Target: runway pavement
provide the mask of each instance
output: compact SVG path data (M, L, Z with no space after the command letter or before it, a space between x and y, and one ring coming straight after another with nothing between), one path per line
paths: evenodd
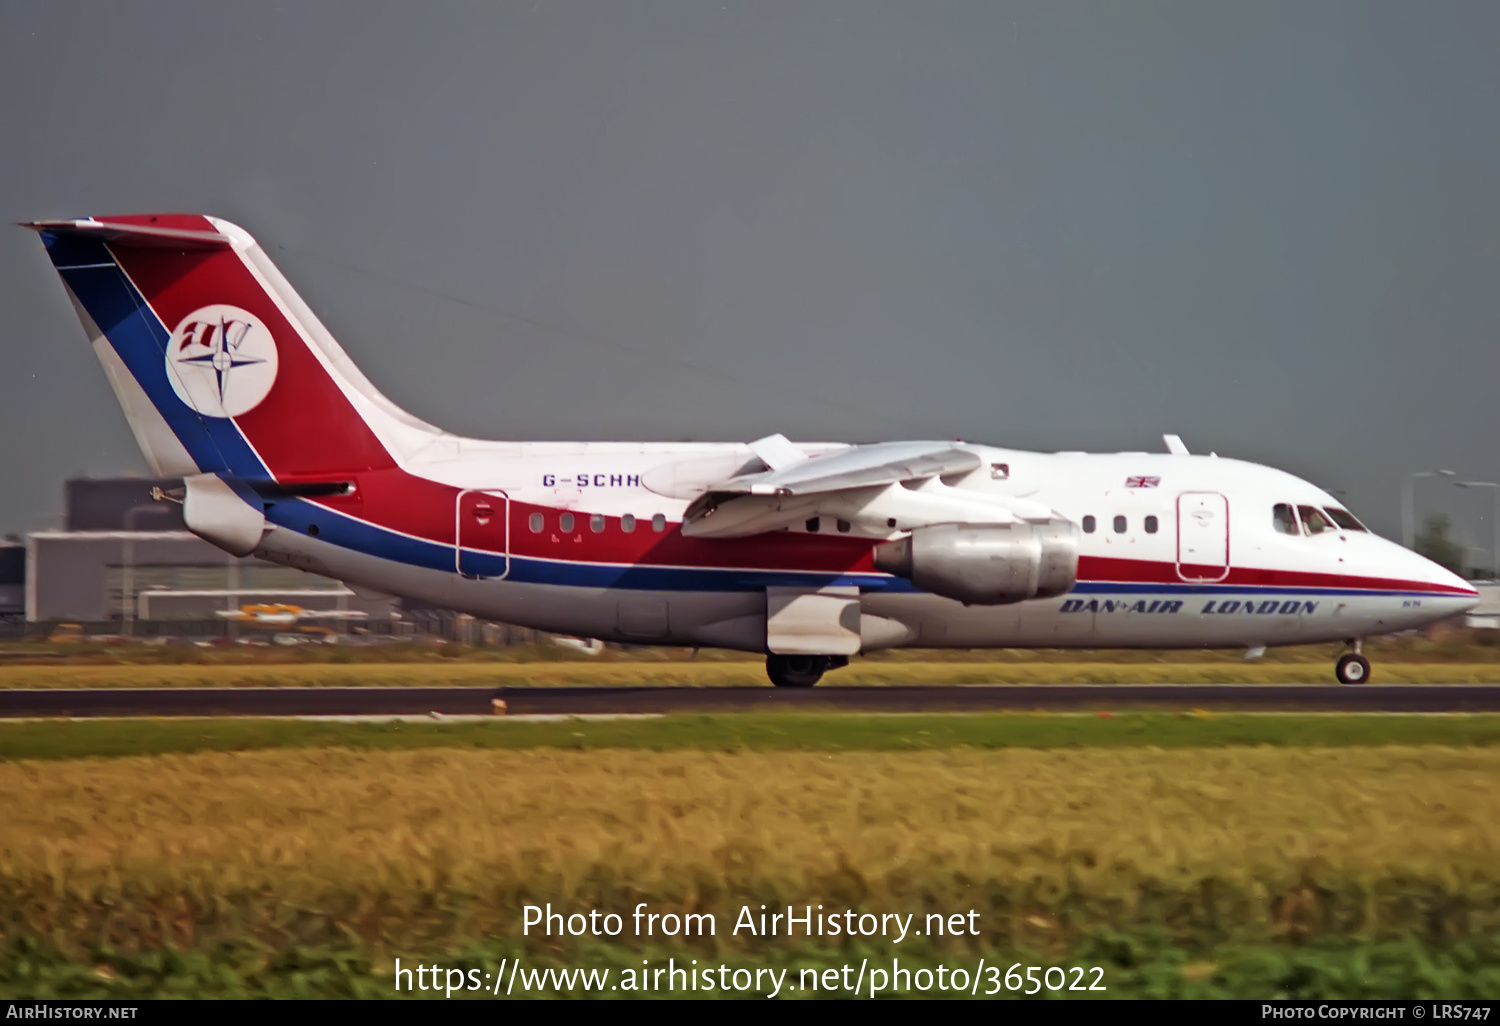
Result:
M1500 712L1500 686L1449 684L1407 685L1019 685L829 686L806 689L749 687L257 688L68 689L0 690L0 718L269 716L494 715L576 715L803 710L860 712L1111 711L1128 709L1439 713Z

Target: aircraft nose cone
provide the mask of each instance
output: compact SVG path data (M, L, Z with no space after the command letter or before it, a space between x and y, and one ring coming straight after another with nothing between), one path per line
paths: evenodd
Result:
M1439 566L1435 569L1440 576L1435 583L1454 589L1453 593L1456 606L1466 611L1475 607L1480 601L1479 593L1473 585L1462 577Z
M1444 609L1450 613L1464 612L1478 605L1480 598L1478 591L1469 581L1434 562L1414 552L1403 550L1404 562L1411 568L1412 578L1434 587Z

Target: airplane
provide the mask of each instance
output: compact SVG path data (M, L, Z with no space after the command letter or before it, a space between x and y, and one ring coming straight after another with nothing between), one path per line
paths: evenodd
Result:
M244 605L236 610L218 610L217 615L222 618L255 626L283 627L309 620L322 619L350 620L367 618L368 614L361 611L337 610L309 610L296 605L259 603Z
M1466 580L1369 531L1329 493L1288 473L1246 461L1193 454L1173 435L1165 453L1040 453L958 441L796 444L779 434L746 443L523 442L460 438L402 411L363 375L246 230L222 219L189 213L23 222L40 235L154 475L184 478L184 521L194 533L223 549L496 621L613 642L723 648L764 654L773 685L807 688L857 654L893 648L1244 648L1250 658L1275 645L1343 642L1334 677L1347 685L1370 679L1362 639L1421 626L1472 609L1479 595Z

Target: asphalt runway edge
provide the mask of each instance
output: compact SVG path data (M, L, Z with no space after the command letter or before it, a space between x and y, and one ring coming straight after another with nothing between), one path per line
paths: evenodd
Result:
M45 689L0 690L0 720L51 718L214 717L454 717L648 715L787 711L873 713L1057 712L1184 710L1252 712L1394 713L1500 713L1500 685L1429 684L1417 685L1089 685L988 685L838 686L803 689L764 687L477 687Z

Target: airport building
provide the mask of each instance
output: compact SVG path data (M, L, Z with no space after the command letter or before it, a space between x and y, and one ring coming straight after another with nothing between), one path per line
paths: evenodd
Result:
M383 633L400 615L396 599L362 597L338 581L254 559L231 556L185 530L180 504L153 497L153 490L181 489L181 480L130 479L72 480L66 484L65 529L30 534L24 548L24 609L26 621L113 625L119 633L161 632L163 625L194 621L227 624L220 614L254 604L287 604L313 609L365 613L360 621ZM0 603L4 602L6 584L0 582ZM0 570L8 566L0 554Z
M26 547L19 543L0 543L0 622L19 620L24 616L25 604L25 579Z
M1480 604L1465 615L1465 625L1471 628L1486 629L1500 629L1500 582L1490 581L1473 582L1480 595Z

